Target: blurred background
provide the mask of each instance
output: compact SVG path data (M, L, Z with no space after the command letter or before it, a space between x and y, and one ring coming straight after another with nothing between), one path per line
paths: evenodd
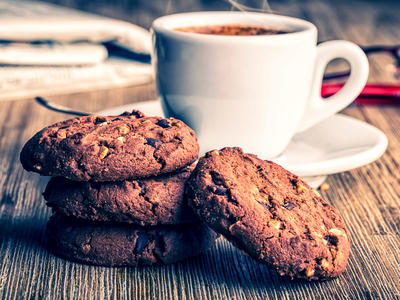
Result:
M296 17L311 21L319 28L319 41L344 39L357 43L367 52L370 64L370 83L400 84L400 0L273 0L269 1L261 0L97 0L45 0L41 2L35 1L1 0L0 5L0 75L3 79L0 83L0 100L10 100L39 95L47 95L88 91L99 89L140 85L151 82L153 74L149 64L150 40L148 33L132 26L134 24L148 30L155 18L165 15L182 12L212 10L238 10L261 11ZM75 22L75 26L71 25L72 15L76 15L80 11L123 21L113 26L108 26L109 19L90 20L94 24L80 27L80 22ZM345 73L348 67L346 62L337 60L329 64L327 72L332 73ZM65 34L56 31L62 27L69 29L74 36L67 41L63 40ZM346 76L332 76L331 82L343 82ZM31 28L39 21L40 25L39 30ZM82 20L91 16L82 14ZM82 43L88 40L90 45ZM90 40L100 37L100 40Z
M268 10L269 6L274 13L298 17L312 21L314 15L310 15L310 11L320 13L327 9L335 8L335 11L324 12L331 17L325 21L334 23L343 21L358 23L362 20L366 25L371 23L376 24L376 31L372 32L364 32L368 35L375 35L376 41L380 41L378 33L383 28L390 30L399 38L400 34L400 1L396 0L272 0L268 1L260 0L240 0L236 1L226 0L118 0L93 0L89 1L81 0L46 0L46 2L57 4L68 7L76 8L85 11L95 13L114 18L121 19L148 28L151 26L151 22L156 18L163 15L181 12L209 10L225 10L238 9L238 7ZM322 37L326 39L336 39L334 31L328 32L321 33ZM393 13L388 13L388 5Z

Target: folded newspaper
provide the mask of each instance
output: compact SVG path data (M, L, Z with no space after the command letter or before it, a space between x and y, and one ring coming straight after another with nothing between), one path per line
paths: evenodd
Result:
M150 33L146 30L133 24L42 2L36 2L13 0L1 0L0 5L0 100L10 100L34 96L88 91L97 89L135 85L147 83L153 81L153 72L149 63L150 59L151 40Z

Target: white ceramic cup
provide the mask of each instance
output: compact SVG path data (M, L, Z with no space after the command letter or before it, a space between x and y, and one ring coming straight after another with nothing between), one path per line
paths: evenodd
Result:
M306 129L341 110L351 103L361 91L367 80L368 74L368 61L362 50L356 45L347 41L328 41L317 46L317 30L314 25L306 21L294 18L270 14L243 12L197 12L165 16L155 20L152 25L153 39L152 63L155 68L157 87L166 116L180 119L194 129L198 137L202 153L227 146L238 146L265 159L273 158L281 154L295 133ZM277 29L290 32L284 34L251 36L225 36L175 31L176 27L229 24L254 25ZM324 70L329 62L336 58L343 58L349 62L351 69L351 74L343 88L336 94L326 99L321 98L320 92Z

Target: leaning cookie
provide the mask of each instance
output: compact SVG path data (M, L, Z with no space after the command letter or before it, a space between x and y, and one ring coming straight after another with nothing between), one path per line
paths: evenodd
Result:
M172 118L168 119L157 117L139 117L125 114L120 116L111 117L91 116L80 117L57 123L45 128L39 132L26 143L21 152L20 159L23 166L26 170L49 176L60 176L78 181L114 181L144 177L155 176L177 170L193 163L198 158L199 146L194 131L181 121Z
M262 160L251 154L246 154L239 148L225 148L219 151L213 150L202 157L188 182L187 192L189 197L189 203L202 220L217 232L222 234L235 245L255 259L276 269L280 275L284 275L311 280L334 278L343 272L347 263L350 247L348 232L342 218L334 208L321 198L319 194L298 177L273 162Z
M160 265L174 263L199 254L211 248L218 235L202 223L198 223L182 226L169 226L143 227L128 225L102 224L86 223L76 220L55 215L51 217L47 225L46 234L48 248L57 255L71 260L95 265L108 266Z
M143 226L153 226L163 224L178 224L199 222L198 218L188 206L187 200L184 196L184 186L194 167L190 166L179 172L145 179L98 183L92 182L78 182L59 177L52 178L49 182L43 195L47 202L48 206L52 207L53 211L63 215L98 222L111 222L137 224Z

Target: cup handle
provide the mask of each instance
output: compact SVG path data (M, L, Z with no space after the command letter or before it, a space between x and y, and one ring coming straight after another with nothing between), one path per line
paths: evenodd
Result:
M338 40L325 42L317 46L317 55L313 83L308 104L304 112L303 118L298 128L298 132L304 131L319 122L325 119L346 107L358 96L367 82L369 69L368 60L365 54L360 47L353 43L346 41ZM347 81L340 91L333 95L327 98L321 98L321 92L322 80L327 64L335 58L342 58L347 60L350 65L351 71L350 75Z

